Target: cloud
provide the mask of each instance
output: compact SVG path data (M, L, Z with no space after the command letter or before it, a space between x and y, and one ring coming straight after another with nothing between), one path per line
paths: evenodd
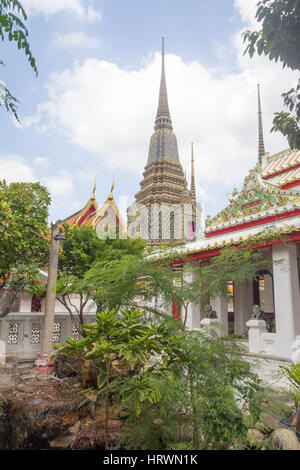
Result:
M101 16L100 12L95 10L91 4L86 7L83 0L22 0L22 4L26 12L30 15L34 15L41 14L47 17L59 12L66 11L76 14L80 20L89 22L90 23L100 20Z
M42 183L48 188L51 194L56 197L67 197L71 195L73 190L73 184L71 176L69 175L67 171L61 170L58 176L50 176L42 179Z
M70 48L74 47L91 48L96 48L99 44L99 40L95 37L90 36L86 34L86 33L82 31L70 33L63 35L57 33L53 42L54 46L61 48Z
M10 155L3 157L5 158L0 157L0 180L5 179L7 183L16 182L33 182L38 181L31 167L27 164L26 160L22 157L17 155Z
M220 42L218 41L214 41L213 44L213 50L216 56L219 60L223 60L227 58L228 56L228 47Z
M237 185L256 163L258 150L257 123L257 83L261 83L261 88L266 150L274 154L288 147L286 140L279 134L269 134L274 112L282 109L281 93L288 89L297 76L294 72L283 70L281 65L270 61L265 57L256 56L252 59L243 55L244 47L240 31L232 39L232 52L236 57L236 71L227 73L204 67L198 60L186 63L178 55L166 54L166 67L169 101L174 130L178 140L181 162L190 173L190 142L194 142L196 177L203 191L218 191L219 184ZM48 100L40 104L36 115L26 120L43 132L60 132L73 143L95 156L107 169L132 171L141 178L143 169L147 161L148 148L156 111L160 78L161 56L158 52L150 60L143 64L139 70L129 71L107 61L94 58L81 63L75 62L71 68L52 74L48 83ZM243 18L249 22L252 10L244 0L236 0L236 7Z
M39 166L42 167L47 167L49 164L49 158L45 157L37 156L34 160L34 164Z
M255 27L259 24L256 19L255 17L257 9L257 6L258 0L235 0L234 5L235 9L238 11L239 15L241 18L247 25L249 28Z

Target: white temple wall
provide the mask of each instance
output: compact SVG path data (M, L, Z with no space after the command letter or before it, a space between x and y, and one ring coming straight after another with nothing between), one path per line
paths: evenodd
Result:
M253 287L252 282L247 285L245 284L241 285L235 284L234 289L234 335L240 336L247 333L246 322L250 319L252 315L253 303Z
M225 334L224 335L228 333L228 304L227 295L220 295L210 300L211 301L211 305L213 310L216 311L218 320L222 326L222 334Z

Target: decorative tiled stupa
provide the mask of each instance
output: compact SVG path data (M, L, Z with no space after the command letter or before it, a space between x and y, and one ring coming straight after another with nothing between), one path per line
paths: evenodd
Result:
M174 133L169 108L167 92L165 69L164 38L162 38L162 66L158 107L155 121L154 132L150 141L148 160L143 175L143 179L140 184L141 188L135 197L136 203L128 209L128 231L131 236L140 236L148 240L148 244L173 243L184 243L195 239L200 230L201 207L196 202L193 150L192 146L192 175L191 190L188 190L186 178L179 157L177 139Z

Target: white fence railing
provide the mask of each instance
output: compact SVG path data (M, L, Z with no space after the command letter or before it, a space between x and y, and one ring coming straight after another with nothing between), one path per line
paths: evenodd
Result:
M44 313L11 313L0 319L0 342L3 342L7 353L14 353L18 355L20 359L36 359L36 354L41 351L41 346L43 334L44 318ZM58 343L63 343L68 336L75 339L79 339L79 336L76 323L73 323L69 314L63 313L56 313L55 316L53 332L53 344ZM94 313L85 313L84 320L86 324L95 322L96 317Z

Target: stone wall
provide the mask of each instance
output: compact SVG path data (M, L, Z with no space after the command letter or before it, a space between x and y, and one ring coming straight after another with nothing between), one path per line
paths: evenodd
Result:
M43 331L44 317L44 313L19 313L11 313L0 319L0 335L1 351L18 355L19 359L35 359L37 353L41 351L41 346ZM58 343L63 343L68 336L74 339L79 339L79 335L76 327L76 323L72 322L69 314L63 313L56 313L53 331L53 344ZM94 322L96 318L95 313L87 313L84 318L87 324Z

